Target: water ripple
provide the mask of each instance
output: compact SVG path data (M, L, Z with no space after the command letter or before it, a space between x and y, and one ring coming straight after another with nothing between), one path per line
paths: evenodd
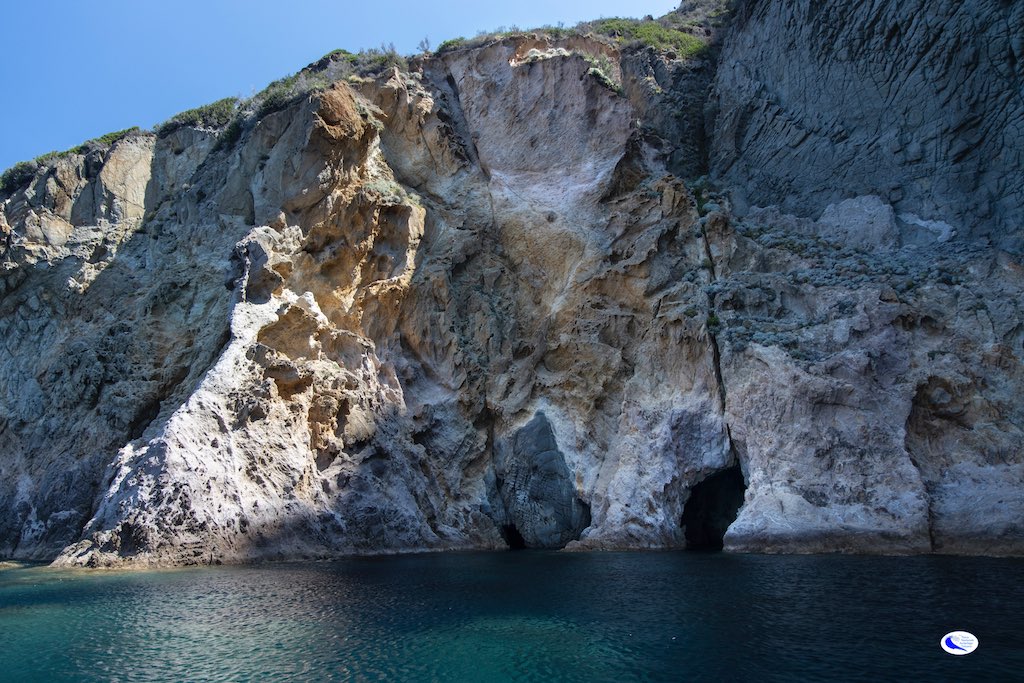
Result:
M409 556L333 562L132 573L75 573L32 566L0 570L0 680L93 681L555 681L772 680L1010 679L1024 671L1024 650L1021 646L1024 564L1019 560L944 558L780 557L674 553L569 554L528 552ZM981 648L969 657L949 657L938 648L938 637L952 629L970 630L980 636Z

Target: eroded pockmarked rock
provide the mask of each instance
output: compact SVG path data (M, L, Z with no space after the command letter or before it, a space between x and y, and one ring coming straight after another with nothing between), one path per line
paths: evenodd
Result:
M674 124L639 104L646 91L635 83L618 92L593 74L587 51L616 61L621 79L643 72L643 60L606 42L525 36L423 59L414 71L332 86L258 120L235 145L218 145L214 132L182 127L163 137L131 136L106 149L63 158L3 201L1 333L8 353L0 362L0 555L92 566L200 563L436 549L507 547L627 548L684 547L706 537L733 550L1021 553L1021 435L1024 267L1012 253L965 241L953 214L917 214L877 191L830 199L802 218L775 207L731 215L727 196L698 197L675 175L698 144L672 141L693 119Z

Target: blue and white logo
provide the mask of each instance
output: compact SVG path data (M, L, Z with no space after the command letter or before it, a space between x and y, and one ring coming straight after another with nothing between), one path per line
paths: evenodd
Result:
M946 634L940 642L941 648L950 654L960 656L969 654L976 650L979 644L978 638L969 632L963 631L955 631Z

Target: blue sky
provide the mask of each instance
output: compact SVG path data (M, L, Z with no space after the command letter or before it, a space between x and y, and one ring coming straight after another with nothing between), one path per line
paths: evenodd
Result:
M273 2L266 0L221 0L162 2L151 0L50 0L46 2L7 3L0 15L4 52L0 65L0 132L0 169L52 150L63 150L108 132L137 125L148 129L180 111L227 96L250 96L275 79L294 72L335 48L356 50L393 42L401 53L413 53L424 36L435 46L449 37L475 35L480 31L515 25L523 28L563 22L569 27L581 20L617 16L661 15L677 7L679 0L551 0L416 2L300 0Z

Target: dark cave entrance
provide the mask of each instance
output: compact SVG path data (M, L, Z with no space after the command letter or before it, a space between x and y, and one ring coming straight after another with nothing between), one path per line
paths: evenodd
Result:
M510 551L523 550L527 548L526 541L515 525L510 523L501 526L501 533Z
M730 525L735 519L744 499L745 486L742 473L738 465L714 473L691 488L690 496L685 505L681 522L683 526L687 550L722 551L724 535Z

